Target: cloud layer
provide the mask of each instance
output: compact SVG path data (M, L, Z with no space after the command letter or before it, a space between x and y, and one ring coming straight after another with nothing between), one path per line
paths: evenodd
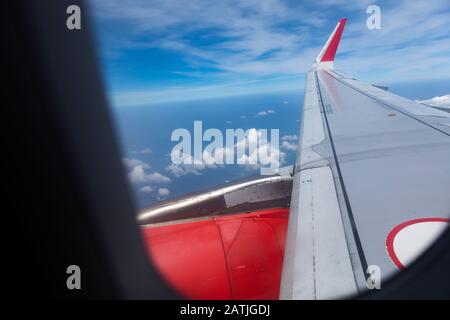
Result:
M419 102L427 105L439 107L443 107L450 108L450 94L442 96L437 96L427 100L423 100L419 101Z
M366 25L368 1L320 0L312 2L272 0L261 1L253 0L244 1L226 0L212 3L207 0L178 1L174 0L159 1L137 0L116 1L110 0L90 0L102 31L102 50L107 67L122 59L126 68L132 67L133 61L126 61L128 50L145 52L150 56L155 52L167 53L161 61L160 66L167 62L167 69L163 70L161 79L139 84L134 88L124 88L120 83L121 73L126 69L109 69L115 92L116 105L130 105L179 97L187 98L191 96L199 97L211 94L230 94L248 91L278 90L303 86L300 76L307 71L338 19L344 16L349 18L337 59L337 67L368 81L398 81L408 79L434 79L448 76L450 72L450 7L447 0L391 1L378 1L381 11L381 30L368 30ZM171 75L175 77L183 76L185 80L182 85L162 85Z

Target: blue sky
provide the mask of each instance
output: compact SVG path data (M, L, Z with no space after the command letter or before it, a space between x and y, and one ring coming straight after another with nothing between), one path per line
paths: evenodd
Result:
M404 81L450 78L450 2L446 0L392 1L356 1L338 0L292 1L271 0L223 1L192 0L188 1L167 0L163 1L139 0L112 1L108 0L91 0L98 32L99 48L112 101L115 106L146 105L153 102L195 99L262 92L269 92L302 88L305 74L331 31L340 18L347 17L348 21L337 57L336 67L354 75L362 80L387 84ZM381 30L368 30L366 26L368 4L378 4L381 9Z
M169 155L174 144L170 140L171 132L177 128L192 128L194 120L202 120L205 128L251 128L280 129L280 146L281 166L295 162L305 75L339 19L345 16L348 20L334 66L364 81L389 86L393 91L413 99L426 99L450 93L450 0L404 1L371 1L327 0L306 1L256 0L236 1L182 0L90 0L97 39L98 53L122 145L125 168L139 207L170 197L207 188L241 177L259 173L258 168L242 166L173 166ZM368 30L366 26L368 4L378 4L381 9L381 30Z

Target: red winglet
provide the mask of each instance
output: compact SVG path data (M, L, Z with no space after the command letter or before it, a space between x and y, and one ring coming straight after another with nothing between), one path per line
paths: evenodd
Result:
M333 32L329 38L316 59L316 62L325 62L334 61L334 58L339 44L344 27L347 19L345 18L344 18L339 21Z

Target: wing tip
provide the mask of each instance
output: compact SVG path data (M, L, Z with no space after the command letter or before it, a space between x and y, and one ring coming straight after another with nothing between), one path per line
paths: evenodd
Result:
M325 63L332 66L332 64L334 61L335 55L340 42L341 36L343 32L345 25L347 21L347 18L341 18L335 28L322 49L316 59L316 63L321 64Z

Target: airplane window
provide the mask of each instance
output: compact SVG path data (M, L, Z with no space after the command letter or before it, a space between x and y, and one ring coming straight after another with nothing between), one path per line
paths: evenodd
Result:
M428 9L427 15L419 14L419 5L399 3L346 6L280 1L261 2L229 1L111 1L89 0L97 50L121 146L123 165L138 211L136 216L149 256L165 279L183 296L193 299L314 299L343 298L370 290L382 290L384 281L412 263L449 226L450 154L450 61L448 57L448 19L436 19L433 25L424 22L448 9L438 1Z

